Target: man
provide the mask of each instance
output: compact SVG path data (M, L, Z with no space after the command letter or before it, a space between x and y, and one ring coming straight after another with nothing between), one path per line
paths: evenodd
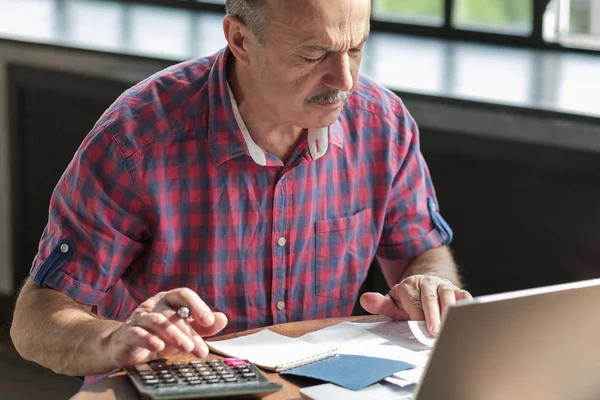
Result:
M127 91L108 109L83 142L52 196L49 219L28 279L18 298L11 334L20 355L62 374L94 375L182 350L203 358L209 352L202 338L223 331L233 331L289 321L349 315L372 258L377 255L387 277L397 282L387 296L365 293L360 302L367 311L401 319L425 319L432 335L438 332L441 312L452 303L471 296L460 288L456 268L447 247L453 234L440 215L427 168L420 154L417 127L398 97L358 73L363 47L369 33L370 0L230 0L223 26L229 47L209 58L189 61L158 73ZM193 319L179 318L177 309L189 306Z

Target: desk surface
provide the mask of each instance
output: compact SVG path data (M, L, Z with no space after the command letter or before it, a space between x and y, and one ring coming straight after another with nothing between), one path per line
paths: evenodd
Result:
M123 372L119 372L92 385L74 396L72 400L117 400L138 399L139 397L133 386ZM388 317L376 316L358 316L354 317L335 318L289 323L267 327L278 333L291 337L295 337L345 321L368 322L387 321ZM294 379L293 381L283 378L279 373L265 372L265 374L270 380L284 384L283 390L263 398L267 400L300 399L299 388L303 386L303 380ZM197 357L186 354L179 353L167 358L172 361L186 361ZM246 335L263 329L259 328L223 336L218 339L226 339ZM206 359L223 358L212 353Z

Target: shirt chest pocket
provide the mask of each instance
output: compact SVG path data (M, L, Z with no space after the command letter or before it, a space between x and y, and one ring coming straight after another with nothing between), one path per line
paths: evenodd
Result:
M376 240L372 220L372 209L365 209L353 215L337 219L315 221L315 246L314 281L315 295L328 298L341 298L354 302L360 286L364 280L376 249Z

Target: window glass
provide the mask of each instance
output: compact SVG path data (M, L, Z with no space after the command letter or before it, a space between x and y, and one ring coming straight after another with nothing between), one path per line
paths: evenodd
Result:
M499 31L503 33L530 34L532 27L532 0L455 0L453 15L453 23L456 28L495 31Z
M418 23L439 25L443 25L443 20L444 0L372 0L372 14L374 19L389 20L396 20L414 23Z

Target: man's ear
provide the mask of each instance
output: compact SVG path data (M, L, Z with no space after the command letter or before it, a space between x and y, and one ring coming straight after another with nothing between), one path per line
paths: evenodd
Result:
M251 34L246 25L237 17L230 15L226 15L223 21L223 25L224 35L228 43L229 48L238 61L245 64L249 63L248 47Z

